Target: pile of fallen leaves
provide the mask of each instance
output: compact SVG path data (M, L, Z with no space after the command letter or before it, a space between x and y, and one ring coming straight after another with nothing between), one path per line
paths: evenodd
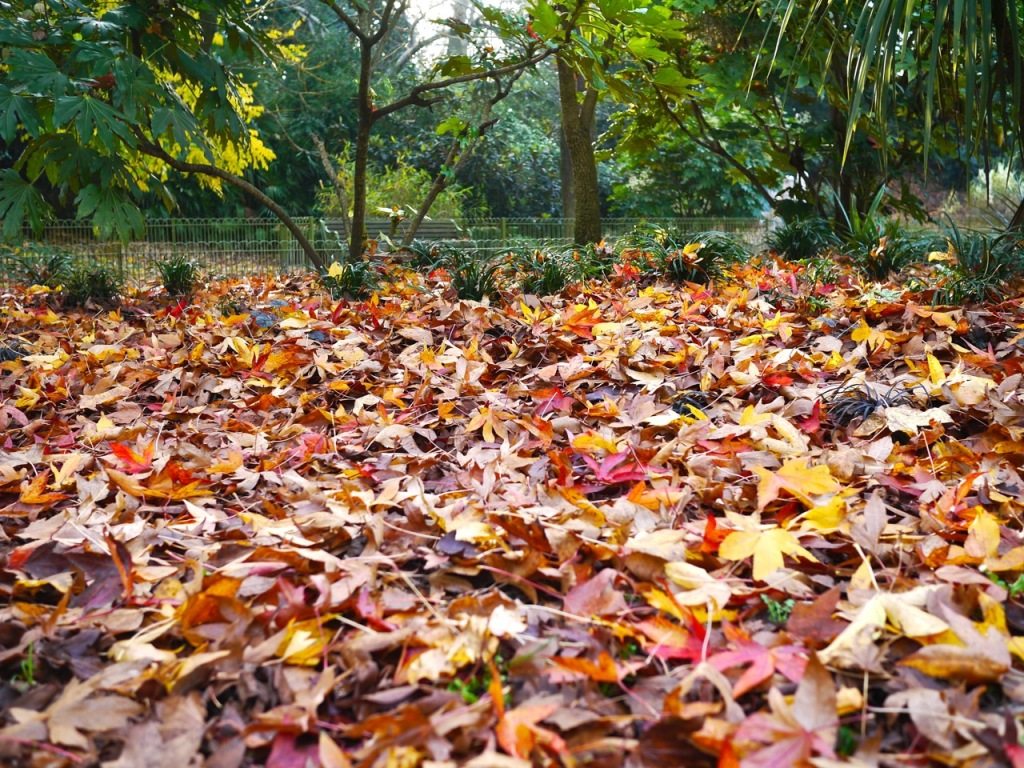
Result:
M302 279L220 284L187 305L142 295L116 311L60 313L26 293L1 296L0 331L12 352L0 367L0 763L14 766L363 766L367 768L571 766L1024 765L1024 535L1021 528L1024 449L1024 314L1018 301L976 309L919 307L897 289L846 284L811 302L790 264L744 267L713 288L614 280L553 298L511 297L488 304L450 301L430 281L405 273L367 303L336 302Z

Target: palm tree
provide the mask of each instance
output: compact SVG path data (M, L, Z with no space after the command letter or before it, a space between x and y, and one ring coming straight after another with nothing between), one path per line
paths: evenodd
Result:
M850 105L845 154L858 121L870 107L883 123L896 95L918 94L925 128L924 154L928 155L933 124L937 115L947 115L961 123L970 153L987 152L993 144L1002 145L1004 135L1011 134L1020 151L1024 132L1024 104L1022 98L1022 18L1017 0L762 0L763 11L774 20L779 42L796 34L804 48L822 43L817 34L822 28L851 28L854 45L850 47L845 66ZM1024 227L1024 201L1020 201L1009 227Z

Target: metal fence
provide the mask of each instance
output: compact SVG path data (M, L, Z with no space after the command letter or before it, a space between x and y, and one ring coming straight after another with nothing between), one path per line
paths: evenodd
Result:
M49 223L40 234L17 245L0 245L0 284L12 282L18 275L20 263L38 257L48 249L59 250L71 255L76 264L100 264L112 269L124 280L137 283L156 277L158 262L172 256L184 256L197 262L210 277L237 277L284 272L304 268L307 263L299 245L283 225L273 219L152 219L146 222L143 237L127 241L102 239L90 223L81 221L58 221ZM320 246L326 245L320 221L310 217L295 219L310 239Z
M124 280L138 284L156 277L158 262L172 256L186 256L199 263L210 277L236 277L287 272L309 268L303 252L286 228L275 219L151 219L146 222L144 236L128 241L102 240L89 222L61 221L50 223L40 235L17 245L0 245L0 286L16 281L22 260L39 254L39 246L61 250L72 255L78 264L101 264L115 270ZM564 247L571 243L573 220L553 218L470 219L462 222L435 220L424 231L429 238L488 253L497 253L519 247ZM675 232L722 231L737 235L754 251L761 249L768 227L764 219L604 219L604 235L611 241L639 227L659 226ZM318 249L331 255L344 252L343 233L337 224L306 216L295 220ZM387 218L368 221L367 232L374 239L392 232L400 238L404 222L395 230Z
M477 218L458 221L450 219L426 219L417 230L416 239L428 241L445 241L460 242L482 248L499 250L525 242L536 244L562 245L572 243L574 218L563 218L534 217L530 218ZM768 220L759 218L604 218L601 223L606 238L614 240L638 228L659 227L678 233L693 233L713 230L734 234L756 251L763 247L768 228ZM370 218L365 225L370 238L381 239L385 236L400 241L408 232L409 220L395 222L381 218ZM324 223L329 230L344 234L346 225L339 219L327 219Z

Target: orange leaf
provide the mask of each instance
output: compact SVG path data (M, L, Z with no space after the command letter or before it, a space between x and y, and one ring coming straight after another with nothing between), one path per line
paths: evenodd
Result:
M25 504L42 505L49 506L64 499L69 498L66 494L58 492L44 492L50 475L50 470L46 470L39 474L23 487L20 494L19 501Z
M229 452L228 458L212 465L206 470L211 474L231 474L241 467L243 462L243 454L239 451L233 450Z
M140 454L125 444L116 442L110 444L111 451L121 461L125 471L129 474L138 474L151 470L155 447L155 442L148 443Z
M559 667L570 672L590 679L597 682L617 683L620 679L620 673L614 661L607 652L601 651L596 663L586 658L552 657L551 661Z
M939 644L924 647L897 663L911 667L932 677L943 679L952 679L973 684L996 682L1008 671L1008 666L999 660L988 657L976 649L946 644Z
M529 758L535 746L540 745L547 746L557 752L566 752L566 745L563 739L554 732L537 725L540 721L554 713L560 707L557 703L518 707L506 713L500 720L496 729L497 742L508 754L523 759Z

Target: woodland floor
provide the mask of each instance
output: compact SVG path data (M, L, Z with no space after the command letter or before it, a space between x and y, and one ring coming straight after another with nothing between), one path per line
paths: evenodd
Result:
M63 312L21 292L2 296L0 330L27 355L0 364L0 761L9 766L402 768L567 766L1024 765L1024 535L1021 522L1024 492L1024 310L1020 301L974 308L929 308L893 286L862 285L851 277L827 292L802 283L793 264L745 267L709 289L619 278L559 297L456 302L430 280L405 273L371 302L334 301L300 278L216 284L185 307L153 293L132 298L119 311Z

